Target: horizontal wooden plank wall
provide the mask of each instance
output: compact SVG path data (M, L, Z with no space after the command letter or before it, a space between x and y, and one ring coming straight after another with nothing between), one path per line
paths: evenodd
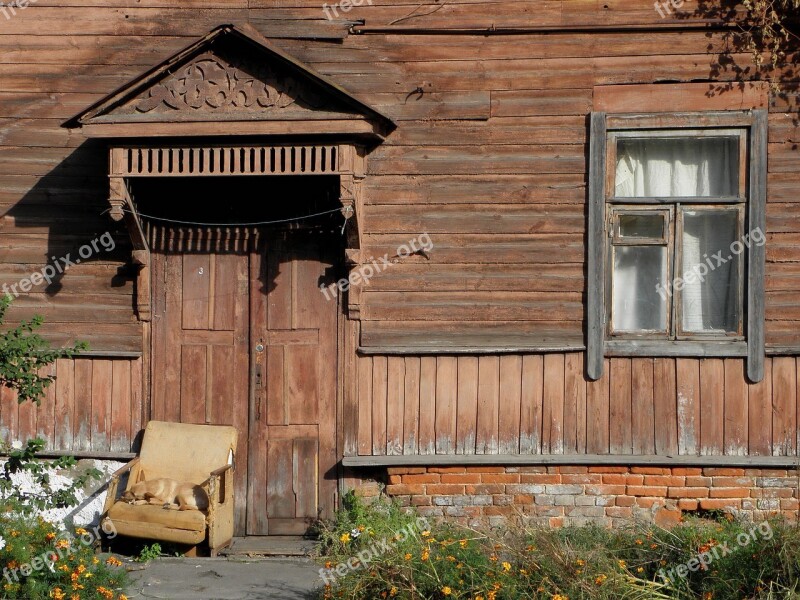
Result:
M221 23L250 23L289 52L399 121L399 128L370 155L363 223L366 256L392 255L400 245L428 231L436 248L427 257L413 256L372 279L364 291L361 329L368 340L399 332L417 338L483 333L485 337L524 336L536 343L577 347L583 343L586 198L586 117L593 108L593 86L735 79L737 70L717 66L715 53L728 44L722 34L666 29L692 20L661 18L650 0L516 0L499 5L493 1L445 3L433 12L392 0L363 3L329 22L317 0L40 0L9 19L0 17L0 286L13 283L110 230L118 247L75 266L54 286L20 297L8 321L40 313L47 319L45 330L57 343L86 338L95 350L141 351L143 330L136 320L125 233L107 217L106 155L103 146L61 127L62 122ZM411 453L795 453L797 365L794 358L769 359L765 382L748 387L739 360L612 359L601 382L587 384L582 375L582 354L362 358L358 358L358 419L351 443L360 454ZM5 393L0 410L0 428L23 435L41 430L58 450L126 449L139 422L141 392L134 384L139 361L80 360L60 364L52 406L15 408ZM773 347L800 347L800 207L797 201L798 130L794 95L771 104L767 224L767 343ZM397 24L424 28L581 26L585 31L562 34L464 35L348 34L351 20L374 26ZM591 32L598 26L650 25L661 32ZM125 387L124 363L131 369L131 390ZM731 57L747 68L749 55Z
M134 442L143 425L142 359L99 359L78 358L74 359L59 359L49 370L57 378L49 387L39 405L29 402L18 404L16 394L8 388L0 388L0 439L24 441L38 436L46 441L46 450L69 451L77 453L89 452L102 454L127 453L132 451Z
M754 385L745 383L743 359L608 358L603 379L588 383L583 376L583 353L556 353L542 355L361 357L358 361L358 399L357 446L357 455L473 454L561 454L729 456L794 456L798 447L798 359L791 357L767 358L764 381Z

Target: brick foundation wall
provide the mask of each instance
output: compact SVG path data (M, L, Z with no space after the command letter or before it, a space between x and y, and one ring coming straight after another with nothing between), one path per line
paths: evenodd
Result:
M549 526L594 523L607 526L621 526L635 520L653 521L665 526L677 523L686 511L723 510L759 520L777 513L795 520L798 516L798 470L726 468L590 467L487 466L470 467L390 468L386 470L386 493L407 506L413 506L424 516L441 517L475 527L501 524L510 519L521 518Z

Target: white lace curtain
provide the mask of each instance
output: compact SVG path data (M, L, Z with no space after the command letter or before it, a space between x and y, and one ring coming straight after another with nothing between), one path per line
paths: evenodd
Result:
M738 146L736 138L644 138L619 140L615 192L617 197L708 197L712 202L714 197L736 195L738 184ZM615 303L615 327L620 330L659 329L665 322L666 300L654 289L657 283L665 284L663 263L651 252L644 252L629 251L616 260L614 276L615 294L620 301ZM687 332L713 332L735 330L737 317L737 263L735 257L720 266L715 259L703 281L684 282L682 293L682 329ZM737 218L734 210L685 210L682 244L682 264L677 266L675 277L681 277L720 251L726 259L731 253L729 248L737 233Z

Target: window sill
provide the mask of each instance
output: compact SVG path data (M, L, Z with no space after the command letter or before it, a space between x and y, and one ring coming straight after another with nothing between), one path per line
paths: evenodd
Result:
M677 357L747 357L747 341L672 341L650 340L629 340L605 340L604 348L606 356Z

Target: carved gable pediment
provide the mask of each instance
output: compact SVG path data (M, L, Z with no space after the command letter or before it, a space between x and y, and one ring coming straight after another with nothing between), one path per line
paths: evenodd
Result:
M350 125L350 131L381 135L395 127L391 119L360 101L336 84L272 45L253 31L230 26L221 26L204 38L104 99L68 122L67 127L83 127L88 134L111 138L115 131L121 137L133 137L155 131L158 124L175 125L152 135L202 135L217 134L207 124L240 122L242 127L226 131L220 127L219 134L306 133L313 131L311 127L291 126L304 121L340 123L343 131ZM273 123L272 127L248 129L246 123ZM276 128L274 122L286 123L285 131ZM191 123L206 124L193 129L187 126ZM321 129L321 133L334 132Z

